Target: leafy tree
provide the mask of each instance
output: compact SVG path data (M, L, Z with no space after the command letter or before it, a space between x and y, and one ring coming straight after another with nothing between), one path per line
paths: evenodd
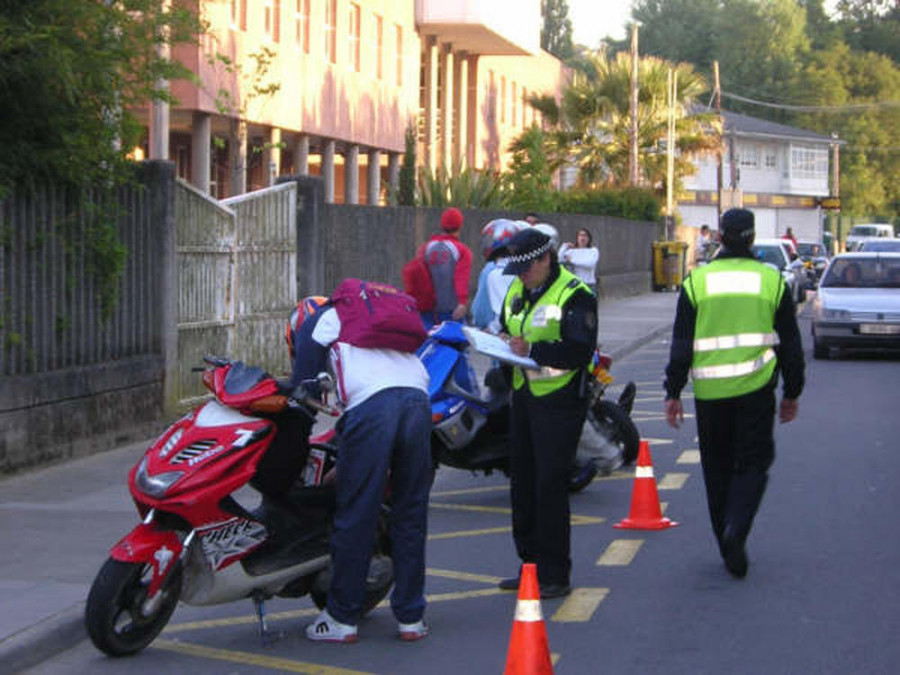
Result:
M709 72L715 58L715 20L719 12L720 0L636 0L632 10L632 17L641 24L639 45L641 53L677 63L684 61L691 63L699 70ZM621 42L612 42L615 51L628 51L628 39Z
M396 200L397 205L414 206L416 202L416 147L417 143L415 126L411 121L407 127L405 134L405 149L399 173L399 182Z
M416 201L418 205L431 207L454 206L461 208L475 208L496 209L501 205L500 183L494 174L486 171L481 171L470 168L462 169L456 167L450 173L440 166L433 174L429 167L420 167L417 186Z
M900 64L900 6L896 1L884 0L841 0L837 6L842 19L841 25L844 30L845 40L853 47L860 50L871 51L888 56L896 62Z
M511 143L510 150L512 157L508 170L501 177L504 206L509 209L522 211L547 212L555 210L557 195L553 185L553 173L559 165L549 155L546 135L537 125L533 125Z
M568 3L564 0L541 0L542 27L541 32L541 47L561 60L565 61L573 55L572 28L571 22L568 16Z
M168 92L157 87L157 81L190 77L188 69L159 55L159 44L193 43L204 27L189 2L176 1L165 11L161 0L117 0L109 3L96 0L6 0L0 3L0 148L0 196L14 187L49 181L78 185L107 183L123 175L126 153L138 142L141 131L130 111L153 100L171 100Z

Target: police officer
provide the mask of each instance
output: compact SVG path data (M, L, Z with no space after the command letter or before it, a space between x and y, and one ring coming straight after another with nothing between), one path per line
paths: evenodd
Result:
M597 339L596 298L582 281L559 264L549 236L532 227L517 233L508 244L509 261L503 273L516 276L505 298L501 319L501 333L508 335L511 350L519 356L529 356L540 366L540 370L515 367L512 375L511 438L511 491L513 534L518 555L523 562L536 563L541 598L566 596L570 591L570 536L568 482L588 404L586 393L587 370ZM520 578L514 577L500 582L501 589L515 590Z
M745 543L766 487L768 470L774 460L775 389L780 371L784 380L778 420L784 424L795 419L804 382L804 360L793 300L778 269L756 260L751 251L755 235L753 212L733 208L722 215L720 226L723 249L709 264L694 269L684 281L677 307L665 384L666 393L665 410L668 423L678 429L684 417L680 395L690 371L693 383L700 452L711 522L727 570L736 578L744 578L748 568Z

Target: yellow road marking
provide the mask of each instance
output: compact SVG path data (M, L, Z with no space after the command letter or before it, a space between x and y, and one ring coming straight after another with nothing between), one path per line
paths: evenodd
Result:
M255 615L242 615L244 616L231 617L172 624L166 627L162 633L166 634L187 631L207 629L250 624L256 624L258 620ZM290 620L307 616L312 617L318 615L319 610L314 607L306 609L266 614L267 621L273 621Z
M634 403L656 402L665 401L665 393L660 393L662 394L652 396L648 396L636 397Z
M507 507L493 507L472 505L430 502L429 507L434 508L452 510L478 512L497 513L508 515L512 513L512 509Z
M312 675L371 675L363 671L352 670L324 665L308 663L253 653L214 648L168 640L157 640L150 646L154 648L183 654L196 657L267 668L284 672L301 673Z
M481 493L503 491L508 492L510 488L508 484L500 485L477 488L472 488L434 492L429 493L431 497L437 497L454 496Z
M668 473L662 477L658 484L658 489L663 490L673 490L682 488L687 479L689 478L690 474L673 472L672 473Z
M555 622L584 622L589 621L599 605L609 592L609 588L575 588L556 612L551 620Z
M629 479L633 478L633 471L625 470L616 470L611 474L607 476L598 476L594 478L592 482L603 481L618 480L625 479Z
M474 530L467 530L447 532L436 534L431 534L426 537L428 541L474 536L478 536L494 534L507 533L511 532L511 526L499 527Z
M646 441L650 444L652 450L652 446L657 445L671 444L675 442L670 439L658 438L642 437L641 440Z
M597 566L624 566L630 564L643 543L643 539L619 539L611 542L605 551L597 561Z
M662 514L665 514L669 505L668 502L662 502L661 500L660 505L660 509Z
M551 664L555 667L558 663L560 658L560 654L558 653L551 653Z
M470 581L491 584L497 584L501 579L500 577L447 570L431 568L426 568L426 575L465 581Z
M700 454L699 450L685 450L679 457L675 463L682 464L699 464L701 460L700 459Z

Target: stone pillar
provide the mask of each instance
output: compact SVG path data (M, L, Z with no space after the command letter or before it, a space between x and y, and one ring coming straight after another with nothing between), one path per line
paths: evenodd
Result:
M294 147L294 168L296 175L305 176L309 174L309 136L306 134L299 134Z
M236 196L246 193L247 179L247 138L248 132L246 123L239 120L232 120L232 127L233 131L231 139L233 146L230 151L230 169L231 175L230 196Z
M425 90L423 154L423 164L434 172L437 164L437 150L435 146L438 108L437 94L438 90L438 51L435 36L426 36L424 40L424 50L422 66L424 70L424 84Z
M440 56L441 60L441 70L443 74L443 85L441 89L440 108L441 123L440 154L438 165L448 172L452 170L451 156L454 138L453 127L453 110L455 69L454 58L451 44L442 45Z
M345 154L344 169L345 204L359 204L359 145L353 144L348 146L347 151Z
M392 194L396 195L399 189L399 179L401 159L402 155L400 153L392 152L389 153L388 168L388 177L389 189Z
M192 162L191 181L192 185L204 193L209 193L211 172L211 117L208 113L197 112L193 113L192 133Z
M469 164L465 155L468 144L468 133L467 118L469 94L468 87L468 57L466 52L459 52L454 60L453 69L454 88L453 93L453 114L454 120L453 135L453 142L451 148L451 166L456 162L461 170Z
M264 152L263 158L265 174L264 183L265 186L272 186L276 184L276 179L280 172L281 154L281 144L282 134L280 128L274 127L269 130L269 140Z
M479 55L475 54L467 57L467 73L468 95L466 105L466 111L465 157L467 166L476 167L478 159L477 149L479 144L478 131L478 64Z
M381 155L380 151L376 149L371 149L368 154L367 196L367 205L378 205L381 185Z
M335 182L334 178L335 164L335 141L331 140L326 140L322 156L322 175L325 185L325 203L334 203Z

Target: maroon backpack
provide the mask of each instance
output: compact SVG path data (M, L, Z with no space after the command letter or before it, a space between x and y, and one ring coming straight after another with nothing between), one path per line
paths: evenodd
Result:
M348 278L341 282L335 290L331 299L341 323L341 330L338 340L360 347L393 349L404 352L415 352L426 338L426 333L414 298L391 285L352 278Z

